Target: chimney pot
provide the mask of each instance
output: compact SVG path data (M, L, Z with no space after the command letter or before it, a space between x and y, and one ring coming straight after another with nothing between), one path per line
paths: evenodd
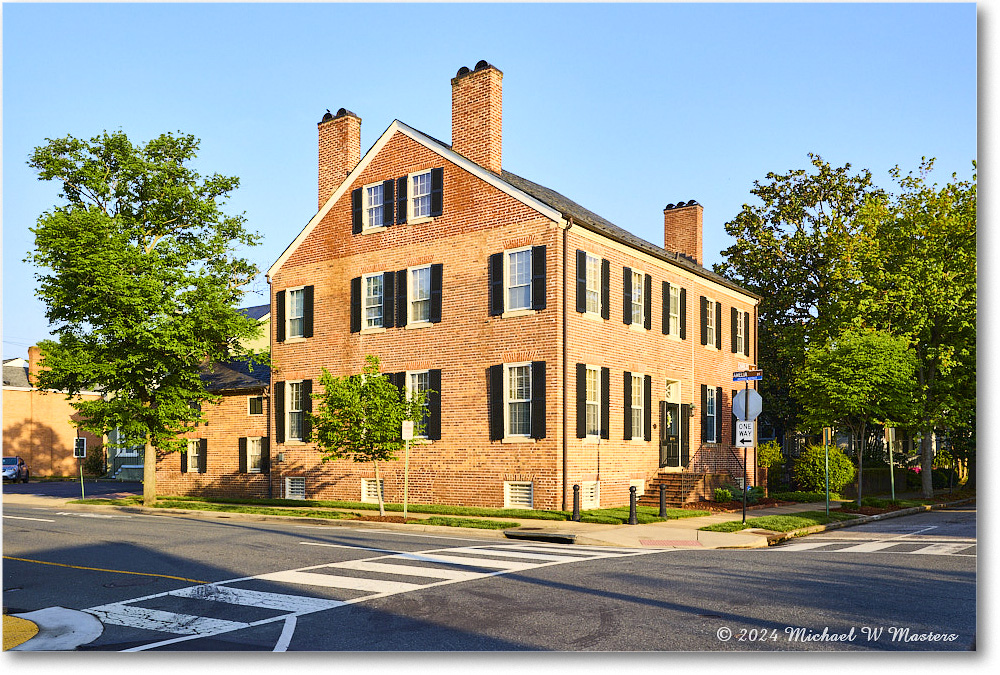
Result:
M675 204L668 204L664 211L664 248L675 252L699 265L702 265L702 233L703 207L694 199L687 202L680 201Z
M452 80L452 149L466 158L499 175L502 165L502 72L482 59L476 66L474 72L463 66Z

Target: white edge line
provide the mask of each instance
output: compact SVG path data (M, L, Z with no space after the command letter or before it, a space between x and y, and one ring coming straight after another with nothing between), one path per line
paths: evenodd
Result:
M290 615L286 620L281 634L272 652L286 652L295 629L297 620L295 615Z
M24 517L12 516L4 514L2 518L7 518L12 519L33 521L54 523L56 520L38 518Z

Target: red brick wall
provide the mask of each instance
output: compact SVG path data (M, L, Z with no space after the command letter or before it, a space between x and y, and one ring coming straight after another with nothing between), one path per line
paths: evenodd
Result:
M5 387L3 391L3 455L8 456L21 456L28 465L31 477L79 475L79 463L73 456L74 440L79 432L70 422L80 417L64 394L37 390L20 390ZM79 435L87 439L88 456L102 445L102 438L81 431ZM81 395L81 400L96 400L98 395Z

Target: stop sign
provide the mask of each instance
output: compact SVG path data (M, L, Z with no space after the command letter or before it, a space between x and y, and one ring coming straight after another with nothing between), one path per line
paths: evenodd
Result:
M762 410L762 399L760 395L756 390L750 389L744 389L737 392L733 400L733 414L739 420L755 420Z

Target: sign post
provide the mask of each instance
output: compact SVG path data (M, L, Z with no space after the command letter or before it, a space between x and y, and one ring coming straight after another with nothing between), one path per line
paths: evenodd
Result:
M405 442L404 479L404 495L403 512L404 524L407 518L408 504L408 478L409 452L410 442L413 438L413 430L414 424L412 420L404 420L402 423L402 437Z
M895 428L886 427L884 431L886 444L888 449L890 474L891 498L894 502L895 499L894 484L894 476L893 455L895 436Z
M826 515L829 516L829 445L832 440L832 429L828 427L823 427L823 438L825 458L825 481L826 503Z
M74 457L77 458L80 468L81 495L81 499L85 499L84 481L83 472L83 460L86 456L86 438L82 437L76 437L74 443Z
M754 421L761 411L761 396L754 390L749 390L749 381L757 381L762 379L763 375L762 370L758 369L738 371L733 373L733 382L743 381L745 386L743 392L738 392L733 401L733 413L737 420L736 446L744 448L743 467L743 506L742 523L746 523L748 479L747 464L747 448L755 447L754 438L755 425Z

